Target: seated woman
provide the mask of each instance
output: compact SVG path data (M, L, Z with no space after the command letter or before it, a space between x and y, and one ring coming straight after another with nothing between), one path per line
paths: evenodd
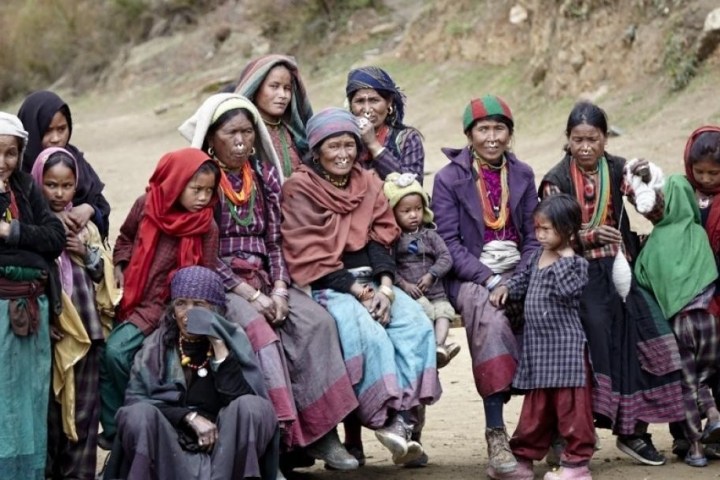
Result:
M301 164L301 159L307 152L308 148L305 130L306 123L312 115L312 109L295 60L291 57L277 54L270 54L258 58L250 62L241 73L235 92L250 99L257 108L268 131L275 151L282 166L283 175L287 178Z
M365 168L374 169L383 181L390 172L415 173L419 182L423 184L424 164L424 151L421 134L414 128L404 124L405 96L386 71L378 67L369 66L351 70L348 75L346 87L347 100L352 113L363 120L359 122L363 151L358 154L359 164Z
M65 247L65 232L61 221L53 215L42 195L41 189L34 184L31 176L19 170L28 135L19 119L13 115L0 111L0 345L0 360L3 366L3 377L0 383L0 423L2 430L0 437L0 468L3 478L32 479L44 479L47 450L47 423L51 365L51 346L49 328L50 316L57 317L61 308L61 285L55 262Z
M358 463L340 443L335 426L358 405L342 357L334 319L305 292L290 286L290 276L281 251L280 204L282 173L260 113L248 99L236 94L216 94L207 99L191 119L180 126L180 131L196 148L201 148L216 160L222 169L220 184L221 200L217 215L220 231L220 261L217 269L224 281L228 299L228 319L243 326L254 348L281 425L283 446L289 449L305 447L308 454L334 468L345 470L357 469Z
M424 453L421 444L410 439L413 427L418 421L417 407L434 403L441 393L435 362L435 343L432 325L419 304L393 285L395 266L389 249L400 233L392 211L383 192L383 183L375 172L364 170L356 160L362 144L356 118L345 110L331 107L312 117L307 129L312 158L293 174L283 187L282 222L283 251L291 276L298 284L312 289L314 297L327 308L337 322L345 362L360 405L357 414L362 424L375 430L379 441L392 452L394 463L403 464L418 459ZM354 449L362 459L361 445L345 445Z
M199 266L178 269L170 285L171 305L157 330L147 337L136 357L126 395L126 405L117 412L118 432L104 478L151 479L246 479L251 478L276 479L278 452L277 420L247 338L242 331L222 318L225 308L225 296L221 278L212 270Z

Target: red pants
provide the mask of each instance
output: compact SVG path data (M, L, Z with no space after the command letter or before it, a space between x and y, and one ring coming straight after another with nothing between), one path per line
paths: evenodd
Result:
M571 467L587 465L594 453L595 437L592 410L591 374L589 373L586 387L540 389L531 391L525 396L518 425L510 441L512 452L517 457L532 460L541 460L547 453L555 433L566 440L567 444L561 457L561 464Z

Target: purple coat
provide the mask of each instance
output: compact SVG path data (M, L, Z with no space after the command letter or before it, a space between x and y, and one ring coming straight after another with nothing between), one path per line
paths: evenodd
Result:
M479 261L479 257L482 252L485 226L482 211L482 207L475 181L476 175L472 167L472 158L468 148L458 149L443 148L442 150L451 162L442 168L435 176L432 198L432 207L438 232L445 242L453 259L453 268L445 279L449 298L455 304L460 285L465 282L481 284L493 274L491 270ZM520 252L522 257L518 269L527 267L531 254L540 246L535 237L532 214L538 203L534 172L529 165L519 160L510 152L506 152L508 167L509 198L511 219L521 238Z

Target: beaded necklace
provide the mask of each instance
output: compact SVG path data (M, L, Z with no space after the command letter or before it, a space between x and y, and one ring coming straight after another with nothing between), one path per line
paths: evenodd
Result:
M218 162L222 168L220 182L220 187L225 197L236 206L246 203L251 196L254 189L254 184L251 165L250 167L250 157L243 164L241 168L242 182L242 186L240 192L235 191L225 171L226 169L222 163Z
M203 377L207 376L208 372L207 368L208 363L213 354L212 345L210 344L208 345L208 349L205 360L200 364L193 364L190 356L185 354L183 346L183 339L182 334L178 341L179 349L181 356L181 366L189 368L196 371L199 377ZM189 342L194 343L189 340L185 339Z
M334 186L338 188L345 188L349 181L350 175L346 175L338 179L327 173L323 168L321 173L324 179L331 183Z
M240 218L238 211L238 206L234 205L230 200L226 198L226 204L232 218L237 224L241 226L246 227L253 221L254 217L254 210L256 199L256 189L252 188L248 206L248 212L244 218Z
M508 180L507 163L504 155L500 166L492 165L483 160L473 148L472 153L477 164L478 174L478 178L476 182L480 195L483 211L483 217L485 225L492 230L499 230L505 227L508 216L509 190ZM495 205L490 197L483 174L483 170L489 170L500 171L501 187L501 192L499 204Z
M289 177L292 173L292 164L288 142L286 136L286 130L284 125L280 125L278 133L282 148L282 155L283 171L285 178Z
M572 159L570 166L571 179L575 187L576 197L580 205L584 205L595 200L591 216L584 207L582 210L583 229L592 228L605 224L608 212L610 191L610 183L609 170L606 159L603 155L599 160L595 172L585 172L590 175L597 173L598 181L598 193L596 197L595 187L592 179L588 179L588 183L584 183L583 173L578 166L576 160Z

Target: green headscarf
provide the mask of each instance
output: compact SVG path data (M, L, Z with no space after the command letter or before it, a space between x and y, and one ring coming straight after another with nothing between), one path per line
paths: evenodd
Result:
M700 214L692 187L683 175L673 175L668 178L664 188L665 205L663 218L655 226L637 259L634 270L638 283L652 292L668 320L675 315L717 278L718 273L707 235L701 224Z

